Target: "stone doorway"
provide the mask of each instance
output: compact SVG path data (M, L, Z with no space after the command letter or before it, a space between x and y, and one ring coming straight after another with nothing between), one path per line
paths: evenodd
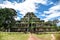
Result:
M34 33L36 29L33 24L30 23L29 26L28 30L29 28L29 32L33 33L33 31Z

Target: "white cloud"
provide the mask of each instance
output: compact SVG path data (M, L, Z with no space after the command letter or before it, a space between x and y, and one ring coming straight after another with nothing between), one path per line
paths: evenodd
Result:
M0 7L5 8L5 7L10 8L12 8L16 10L20 10L20 12L24 15L28 12L35 12L37 7L36 7L35 3L37 3L46 4L47 2L46 1L48 0L27 0L22 3L18 3L16 2L12 3L8 1L4 1L3 4L0 4Z
M56 24L58 25L56 26L60 26L60 22Z
M51 14L48 16L44 19L45 21L50 19L53 18L60 16L60 3L50 8L49 11L44 11L45 14Z
M20 17L15 17L14 19L17 21L18 20L20 20Z
M38 5L37 7L35 3L40 3L46 5L48 1L49 0L25 0L25 1L21 3L17 3L17 2L12 3L7 0L2 3L4 4L0 4L0 7L5 8L5 7L8 8L12 8L16 10L19 10L22 15L23 13L23 17L27 12L36 12L36 10L38 7Z

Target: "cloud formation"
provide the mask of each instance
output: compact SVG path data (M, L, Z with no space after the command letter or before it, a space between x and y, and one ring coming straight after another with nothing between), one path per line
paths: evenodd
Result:
M47 0L25 0L25 1L21 3L17 3L16 1L12 3L13 2L8 1L4 1L3 4L0 4L0 7L5 8L5 7L8 8L12 8L16 10L19 10L21 14L25 15L27 12L35 12L37 7L35 3L47 4Z
M7 0L3 2L3 4L0 4L0 6L1 8L5 8L6 7L6 8L12 8L15 9L16 11L19 10L20 14L24 15L22 17L28 12L34 12L34 13L38 11L36 10L38 8L38 5L39 3L44 5L53 4L53 2L49 2L48 0L26 0L20 3L19 3L15 1L14 2L11 2ZM53 11L55 9L54 6L51 8L49 9L49 11L45 11L45 13L52 13L51 15L47 16L44 20L48 20L49 18L51 18L51 15L54 15L53 13ZM16 19L19 19L19 17L16 18ZM57 12L55 12L55 15ZM57 14L57 17L59 14ZM52 10L53 9L53 10ZM51 11L52 10L52 11Z
M15 0L13 3L7 0L2 3L4 4L0 4L1 9L2 8L6 8L4 7L8 8L12 8L16 10L19 10L21 15L22 13L23 15L23 16L28 12L36 12L36 9L39 7L35 4L38 3L36 4L40 3L44 5L46 5L48 0L25 0L25 1L21 3L17 3ZM18 16L17 19L19 19ZM24 0L22 0L22 1L23 1Z
M57 4L54 6L50 8L49 9L48 11L44 11L45 14L51 14L44 19L46 21L47 21L52 18L59 17L60 15L60 3L58 4Z
M19 10L21 14L25 15L27 12L36 12L36 9L39 7L35 4L37 3L40 3L44 5L48 3L47 1L49 0L25 0L25 1L21 3L17 3L16 1L14 2L13 3L7 0L8 1L4 1L3 4L0 4L0 7L5 8L5 7L8 8L12 8L16 10Z

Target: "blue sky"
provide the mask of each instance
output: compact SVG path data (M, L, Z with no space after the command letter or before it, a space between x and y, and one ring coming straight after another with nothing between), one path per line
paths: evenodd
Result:
M0 8L6 8L4 7L8 8L12 8L16 10L17 12L17 18L14 19L18 20L23 17L24 17L27 12L34 12L35 15L42 20L46 20L45 21L57 19L60 20L60 0L0 0Z

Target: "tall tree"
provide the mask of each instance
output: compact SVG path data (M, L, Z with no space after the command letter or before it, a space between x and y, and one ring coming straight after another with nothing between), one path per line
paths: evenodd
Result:
M4 9L0 9L0 29L3 27L5 29L9 27L9 28L13 26L15 21L14 18L15 15L16 17L16 11L14 9L8 8L2 8Z

